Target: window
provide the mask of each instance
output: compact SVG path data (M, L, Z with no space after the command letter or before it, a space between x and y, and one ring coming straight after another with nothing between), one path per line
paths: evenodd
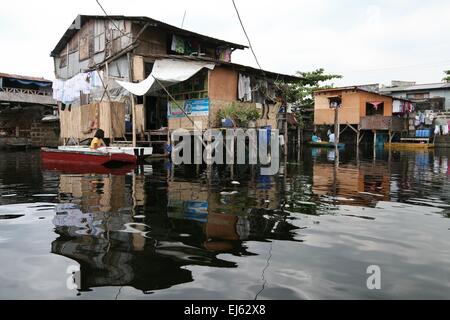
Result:
M430 93L428 92L424 92L420 93L411 93L407 94L407 99L419 100L423 100L431 98L430 97Z
M366 105L366 116L379 115L384 115L384 102L367 102Z
M329 102L329 107L332 109L341 108L342 106L342 98L340 96L336 96L334 97L330 97L328 98Z
M195 99L208 98L208 71L203 70L191 78L183 82L177 84L168 88L168 90L173 97L177 100L184 100Z

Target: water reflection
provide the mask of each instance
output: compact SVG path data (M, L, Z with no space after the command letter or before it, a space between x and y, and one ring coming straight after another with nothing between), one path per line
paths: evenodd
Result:
M251 240L265 241L272 239L294 241L296 227L289 223L287 215L281 211L253 208L238 214L220 212L223 205L223 197L202 187L200 183L181 181L167 181L167 198L158 198L158 207L167 209L149 214L144 210L146 183L150 183L150 190L159 189L143 175L135 174L118 176L110 175L71 175L61 174L59 192L61 200L70 201L56 207L53 222L58 237L52 244L52 252L72 259L79 263L81 268L81 292L104 286L131 286L146 293L184 283L194 281L191 272L184 266L195 265L222 268L237 268L236 263L216 257L221 253L229 253L239 256L255 255L249 251L243 242ZM139 207L148 214L140 215ZM263 193L268 193L265 187Z
M30 157L26 154L18 156L0 155L0 171L5 177L0 182L0 253L6 262L40 257L40 265L58 258L51 266L55 271L35 275L43 282L48 283L60 279L52 274L61 271L63 280L67 266L73 261L80 265L80 292L83 297L110 298L109 291L124 287L133 288L142 293L178 298L191 294L193 298L285 298L388 297L399 291L406 296L420 293L432 296L448 287L441 277L450 266L450 259L446 245L450 239L450 164L450 150L435 150L428 152L377 152L375 160L371 151L344 150L338 155L327 149L305 149L299 158L285 162L277 176L259 177L257 168L246 166L208 168L204 167L172 167L170 163L159 162L125 171L82 173L59 168L47 168L38 175L34 166L29 167L32 173L19 182L10 176ZM381 294L366 292L365 269L374 262L386 268L387 278L396 277L403 287L389 288ZM17 277L16 265L3 264L0 277L2 285L12 289L15 296L39 296L28 282L11 280ZM71 296L62 282L54 294ZM28 235L40 241L27 242ZM22 264L19 270L34 269ZM411 273L411 278L401 276L404 272ZM128 291L128 296L137 297L134 293ZM416 286L427 290L418 291Z

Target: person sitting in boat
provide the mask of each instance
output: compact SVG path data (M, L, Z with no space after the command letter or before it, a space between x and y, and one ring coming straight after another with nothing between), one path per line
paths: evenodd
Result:
M314 143L318 143L322 142L319 136L317 136L316 132L314 132L312 138L312 142Z
M92 141L91 140L90 149L91 149L95 150L101 147L106 147L106 145L103 139L104 139L104 132L102 129L98 129L96 132L94 137Z

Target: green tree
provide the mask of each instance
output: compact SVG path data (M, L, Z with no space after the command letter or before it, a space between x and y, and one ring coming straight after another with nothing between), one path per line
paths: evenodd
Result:
M314 99L313 92L322 89L332 88L335 84L326 84L324 83L336 79L341 79L342 75L330 74L326 74L324 69L322 68L309 72L297 72L296 74L300 79L298 82L289 84L283 83L279 86L286 98L287 102L295 104L295 111L298 124L303 127L308 120L303 117L304 113L314 109Z
M450 70L446 70L448 71L444 71L445 75L446 75L443 80L444 81L450 82Z

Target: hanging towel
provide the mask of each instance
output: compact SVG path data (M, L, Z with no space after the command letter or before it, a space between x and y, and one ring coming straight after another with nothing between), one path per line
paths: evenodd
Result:
M245 102L250 102L252 98L251 84L250 77L245 76L241 74L239 74L238 89L238 96L239 100L241 100Z
M393 103L393 113L401 113L403 112L403 108L402 103L400 100L394 100Z
M440 135L440 125L436 125L435 127L434 134L436 135Z

